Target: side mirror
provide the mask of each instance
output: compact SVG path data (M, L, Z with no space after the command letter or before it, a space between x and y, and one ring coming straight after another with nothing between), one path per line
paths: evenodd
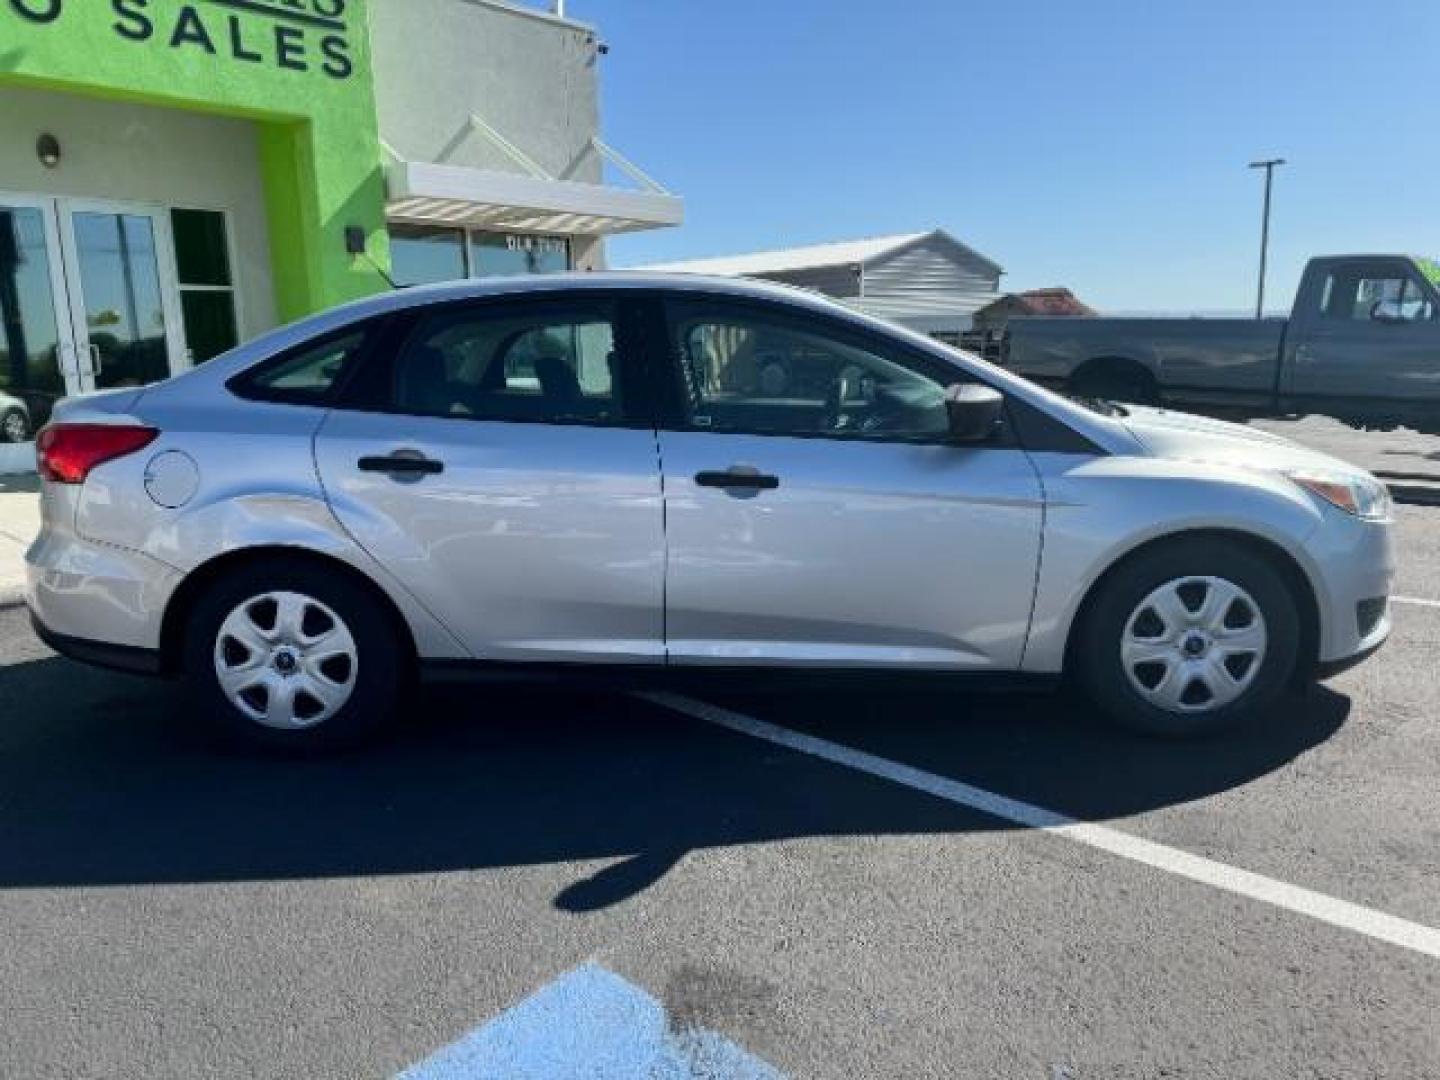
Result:
M981 443L991 436L1002 419L1004 404L1004 396L990 387L975 383L957 383L946 389L945 400L951 438L958 443Z

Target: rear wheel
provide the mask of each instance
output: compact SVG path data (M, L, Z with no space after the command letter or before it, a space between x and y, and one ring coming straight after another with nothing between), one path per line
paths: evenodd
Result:
M184 653L185 680L205 719L224 736L267 749L302 752L353 744L377 732L392 715L402 682L405 655L388 615L367 590L331 570L266 563L246 567L214 584L196 603L190 618Z
M11 443L24 443L30 439L30 423L27 414L21 409L12 407L0 415L0 442Z
M1164 736L1201 735L1257 719L1288 685L1299 656L1300 625L1296 604L1282 575L1266 560L1243 546L1221 540L1182 540L1141 553L1104 580L1079 631L1076 672L1099 707L1123 726L1148 734Z

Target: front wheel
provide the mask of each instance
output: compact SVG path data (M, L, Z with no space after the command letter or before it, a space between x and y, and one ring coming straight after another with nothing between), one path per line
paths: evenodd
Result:
M211 586L197 601L190 618L184 657L184 679L204 718L223 736L269 750L304 752L351 745L377 732L391 718L402 683L404 651L387 613L369 592L343 575L323 568L267 562L242 568Z
M1139 554L1104 580L1078 632L1076 658L1078 675L1096 704L1119 724L1149 735L1179 737L1206 734L1258 719L1290 682L1299 658L1300 623L1296 603L1282 575L1269 562L1246 547L1222 540L1181 540Z

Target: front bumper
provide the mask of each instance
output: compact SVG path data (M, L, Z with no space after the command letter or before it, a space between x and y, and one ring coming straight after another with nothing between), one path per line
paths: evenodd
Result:
M1391 592L1397 567L1392 524L1360 521L1337 510L1327 510L1325 523L1309 538L1303 548L1308 558L1321 622L1316 659L1322 677L1329 677L1366 659L1383 645L1391 633L1392 623L1389 608L1384 602ZM1382 605L1377 619L1375 612L1377 604Z

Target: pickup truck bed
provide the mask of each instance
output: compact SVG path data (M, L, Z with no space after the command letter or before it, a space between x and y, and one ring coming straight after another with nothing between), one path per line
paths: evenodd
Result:
M1100 397L1116 362L1143 367L1167 396L1197 403L1267 406L1275 391L1287 320L1127 318L1098 319L1033 319L1013 323L1008 364L1028 377L1055 386L1070 387L1083 394L1089 382ZM1023 355L1023 365L1013 363Z

